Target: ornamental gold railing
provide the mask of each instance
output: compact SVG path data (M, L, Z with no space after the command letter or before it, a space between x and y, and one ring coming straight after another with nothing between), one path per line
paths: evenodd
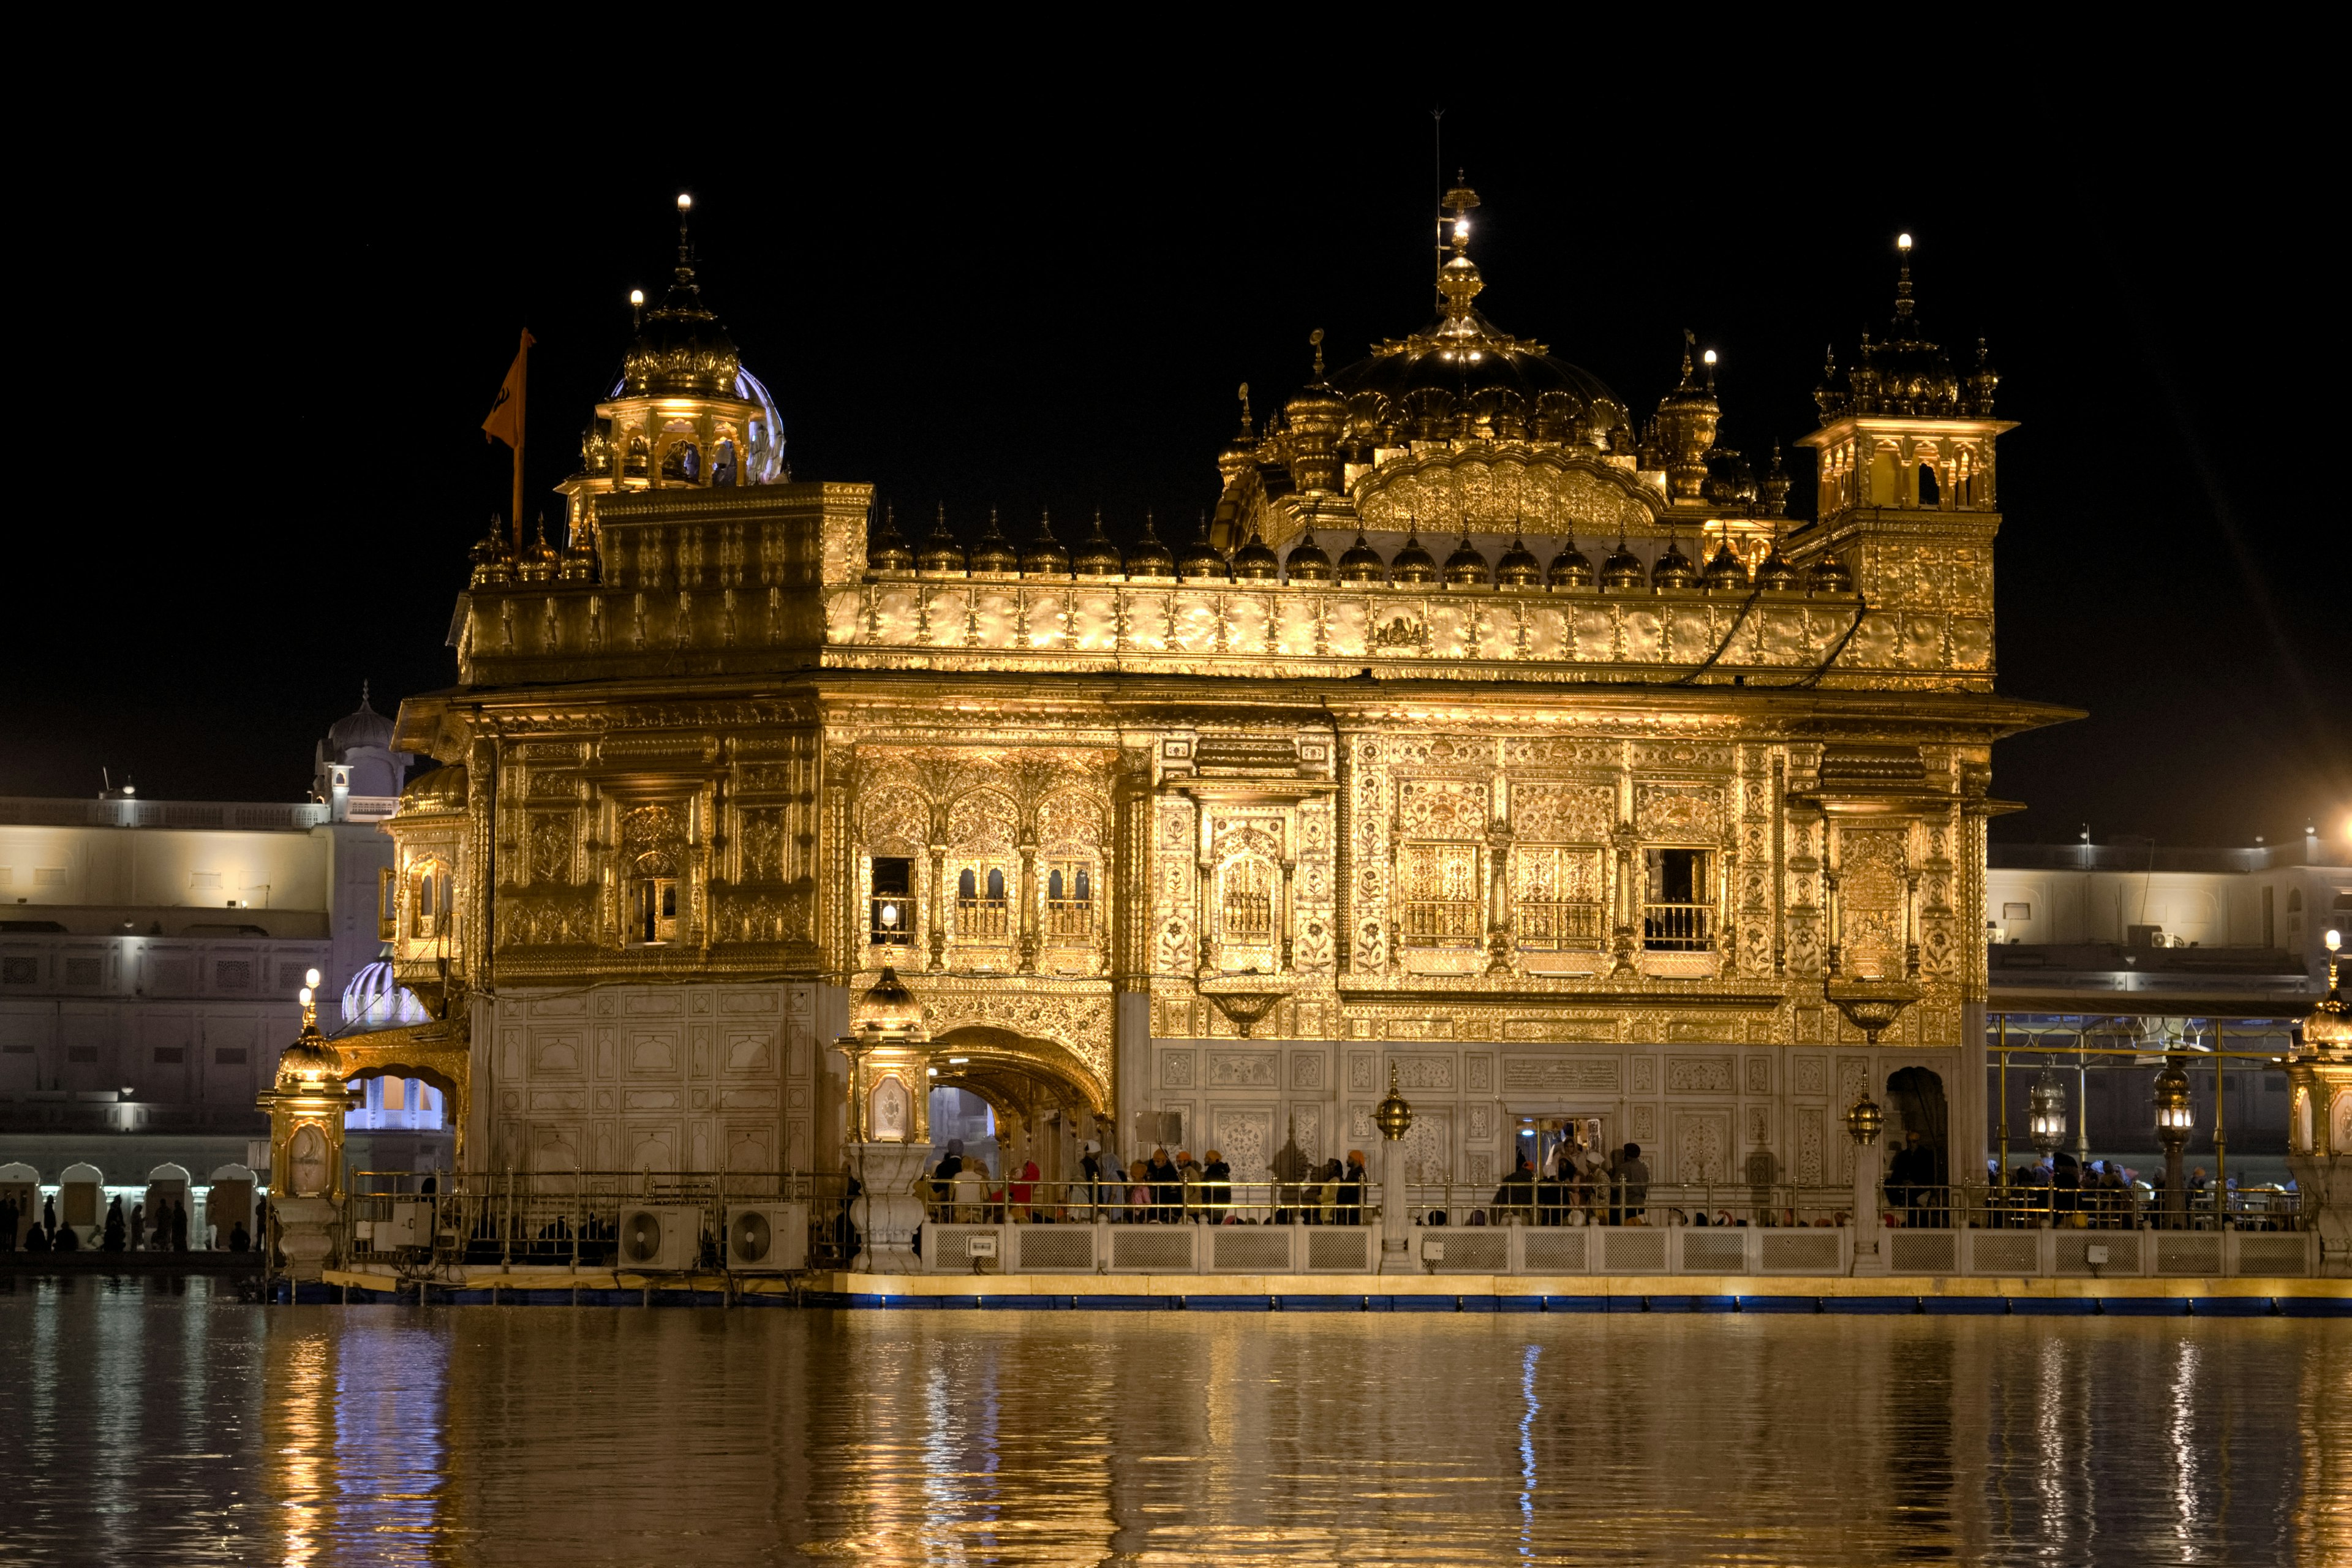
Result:
M1516 907L1517 937L1520 947L1540 951L1594 947L1600 944L1603 928L1603 906L1598 901L1520 900Z
M1654 902L1643 905L1643 944L1646 949L1660 951L1704 951L1711 946L1713 907L1706 904Z

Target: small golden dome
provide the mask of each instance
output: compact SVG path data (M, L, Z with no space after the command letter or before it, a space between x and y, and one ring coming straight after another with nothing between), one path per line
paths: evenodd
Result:
M1757 586L1768 591L1782 592L1797 590L1801 585L1799 572L1781 555L1777 538L1765 560L1757 568L1755 582Z
M589 531L575 524L572 529L568 544L560 558L557 569L557 579L566 582L592 582L597 574L597 555Z
M1704 586L1711 591L1730 592L1745 592L1750 587L1748 571L1727 541L1720 543L1715 555L1709 560L1703 574Z
M1698 571L1694 563L1680 551L1677 542L1670 538L1666 552L1659 557L1652 572L1652 584L1658 589L1685 589L1695 586L1698 580Z
M472 569L469 585L477 587L507 585L515 580L514 556L506 536L502 520L493 515L487 534L471 550Z
M1638 590L1647 585L1648 574L1640 558L1627 548L1622 537L1619 545L1604 561L1599 574L1601 588L1610 591L1624 591Z
M1184 581L1213 580L1229 580L1232 574L1228 560L1211 542L1207 519L1204 515L1199 521L1195 538L1184 546L1177 559L1177 574Z
M449 764L412 775L400 793L401 814L464 810L468 797L468 773L465 764Z
M1400 584L1428 584L1439 580L1437 563L1428 551L1421 545L1414 531L1409 531L1407 542L1390 563L1391 580Z
M1288 580L1296 582L1328 583L1333 580L1333 565L1330 558L1316 541L1311 531L1303 536L1301 542L1291 550L1285 562L1285 574Z
M318 1092L341 1086L341 1069L339 1056L326 1042L313 1021L305 1026L297 1040L281 1053L276 1074L276 1086L280 1091Z
M1024 575L1066 577L1071 574L1071 558L1069 552L1059 544L1050 526L1050 513L1042 512L1037 532L1021 552L1019 569Z
M884 966L876 984L864 992L854 1005L850 1023L855 1032L866 1037L919 1038L922 1033L923 1012L919 1001L888 964Z
M1098 508L1094 516L1091 534L1074 551L1071 560L1073 574L1081 577L1100 577L1119 575L1125 568L1124 559L1117 545L1108 539L1104 530L1102 516Z
M1126 556L1125 570L1129 578L1173 578L1176 574L1174 555L1157 534L1152 515L1147 511L1142 538Z
M1247 542L1233 555L1230 565L1233 574L1237 580L1255 581L1270 581L1278 578L1280 572L1280 560L1254 530Z
M1517 587L1539 586L1542 583L1543 574L1541 565L1521 539L1515 536L1513 542L1498 562L1496 569L1496 582L1504 586Z
M2337 933L2332 930L2327 933L2329 942L2329 992L2302 1021L2302 1048L2305 1051L2332 1056L2352 1056L2352 1005L2341 994L2336 952Z
M918 557L919 569L924 573L962 574L966 569L965 551L946 526L942 504L933 529L924 541Z
M534 543L522 553L516 562L516 578L525 583L543 583L553 579L559 560L557 553L547 542L543 513L538 521Z
M1845 595L1854 592L1853 580L1843 559L1834 553L1825 553L1814 562L1806 574L1806 584L1809 592L1818 595Z
M1338 579L1347 584L1379 583L1386 579L1386 562L1369 543L1360 530L1354 543L1344 552L1338 563Z
M992 508L987 531L982 541L969 553L970 570L974 573L1009 574L1018 570L1020 557L1003 533L995 510Z
M878 572L901 572L913 570L915 563L914 552L896 529L894 515L887 508L880 533L869 542L867 556L868 569Z
M1450 553L1442 571L1445 584L1457 586L1486 585L1490 582L1489 563L1482 552L1477 550L1465 531L1454 551Z
M1595 583L1595 572L1591 560L1576 548L1571 537L1563 541L1562 548L1550 563L1546 574L1549 588L1591 588Z

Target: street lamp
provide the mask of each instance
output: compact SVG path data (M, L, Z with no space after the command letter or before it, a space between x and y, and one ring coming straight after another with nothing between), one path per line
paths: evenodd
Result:
M1848 1110L1844 1119L1848 1131L1857 1144L1865 1147L1874 1143L1884 1127L1884 1114L1881 1107L1865 1093Z
M2154 1094L2157 1134L2165 1155L2166 1209L2168 1216L2178 1217L2185 1208L2184 1187L2180 1167L2181 1155L2191 1129L2193 1115L2189 1083L2177 1056L2168 1055L2166 1065L2154 1082Z

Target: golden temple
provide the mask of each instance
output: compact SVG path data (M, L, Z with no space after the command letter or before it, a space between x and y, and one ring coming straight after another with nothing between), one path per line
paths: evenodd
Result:
M1980 346L1964 369L1924 334L1904 249L1892 327L1821 388L1816 517L1786 516L1791 478L1720 447L1713 355L1694 362L1646 422L1597 378L1487 321L1469 238L1475 194L1450 191L1437 321L1327 373L1318 331L1308 384L1222 449L1213 509L1188 540L1059 539L1051 526L908 542L876 512L871 486L791 479L773 409L702 295L688 247L585 435L564 548L484 541L454 622L457 683L402 705L396 744L440 761L403 795L384 937L436 1023L338 1042L347 1069L390 1060L449 1089L468 1169L494 1172L838 1170L849 1131L849 1001L895 966L920 1005L935 1085L975 1091L1055 1177L1091 1137L1125 1154L1181 1139L1256 1177L1288 1136L1312 1159L1368 1143L1392 1070L1412 1098L1413 1179L1487 1182L1510 1169L1518 1129L1572 1117L1648 1148L1663 1179L1837 1182L1853 1167L1843 1108L1915 1068L1899 1107L1956 1171L1982 1168L1985 1121L1983 874L1994 741L2072 714L1995 691L1992 552L2000 526L1994 374Z

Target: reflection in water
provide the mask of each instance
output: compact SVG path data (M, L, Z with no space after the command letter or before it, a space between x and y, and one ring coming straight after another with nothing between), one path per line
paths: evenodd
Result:
M2168 1563L2352 1561L2352 1322L1834 1317L1245 1315L250 1307L196 1282L0 1279L0 1327L15 1373L0 1380L0 1473L23 1479L0 1550L10 1562L577 1563L1379 1562Z

